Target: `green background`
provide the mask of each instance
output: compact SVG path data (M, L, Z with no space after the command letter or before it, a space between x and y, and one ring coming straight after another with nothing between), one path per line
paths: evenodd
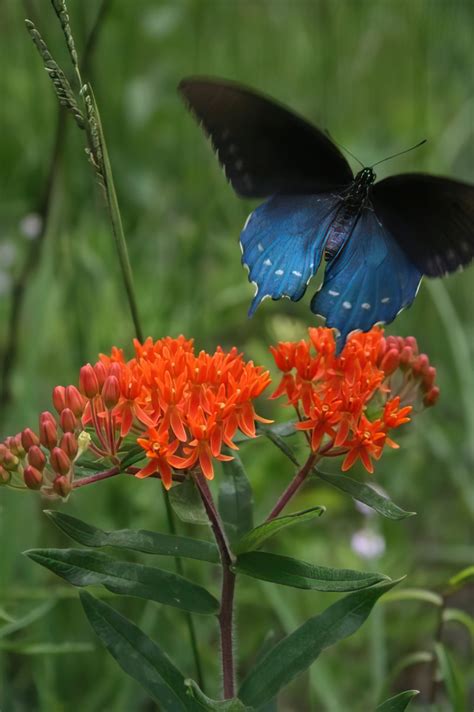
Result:
M177 97L176 86L183 76L200 73L240 80L279 98L325 129L368 164L428 137L425 147L378 167L379 176L418 169L473 180L474 50L474 4L469 0L172 0L110 0L89 70L103 119L134 272L140 311L147 335L193 335L199 348L237 345L249 357L272 368L268 345L278 339L300 338L315 321L308 308L309 294L299 303L265 302L250 322L245 315L253 292L240 265L239 230L254 204L237 199L225 181L210 148ZM278 540L278 551L325 565L379 570L393 577L408 574L407 585L440 588L457 569L472 563L474 428L472 270L446 279L424 282L414 305L386 329L391 334L414 335L437 369L442 395L437 408L423 414L400 436L401 450L384 455L374 478L399 504L419 515L399 523L366 517L335 491L309 484L291 506L296 509L323 503L329 512L312 525L295 529ZM57 163L48 231L26 279L24 307L12 330L19 343L8 384L12 397L0 405L1 436L35 425L38 413L49 407L52 386L75 381L79 366L114 345L128 345L133 335L105 210L83 151L83 137L70 119ZM0 613L19 618L45 601L56 602L53 609L19 633L0 639L0 707L3 712L88 710L122 712L153 709L142 691L124 677L90 632L74 592L20 554L32 546L69 545L40 513L46 505L33 492L22 495L3 489L0 494ZM14 283L35 243L25 235L25 219L38 211L51 159L57 122L57 108L49 80L22 24L26 15L36 20L61 66L69 68L60 28L48 1L4 0L0 5L0 352L8 348L8 324ZM359 634L325 653L312 670L282 694L280 710L371 710L397 660L408 652L429 648L436 629L435 610L421 603L380 604ZM244 673L269 630L279 636L329 604L332 596L273 587L242 578L238 589L240 670ZM158 484L123 478L78 491L62 509L104 528L165 528ZM193 672L183 615L127 598L116 605L154 634L188 675ZM291 467L270 444L257 442L242 449L255 493L257 521L265 515L291 475ZM211 619L197 618L209 692L217 695L219 682L217 629ZM100 4L98 0L69 0L71 19L80 52ZM385 537L386 553L366 563L351 548L352 534L365 527ZM462 628L446 628L446 639L468 683L472 644ZM422 710L430 690L428 666L419 665L395 679L393 689L422 689L418 704ZM28 644L85 643L84 652L56 655ZM472 588L451 601L472 612ZM287 416L280 406L263 403L260 410L278 419ZM195 564L185 564L188 575L206 583L208 575Z

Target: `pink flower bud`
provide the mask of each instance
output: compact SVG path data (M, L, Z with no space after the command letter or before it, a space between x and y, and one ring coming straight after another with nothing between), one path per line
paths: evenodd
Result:
M25 468L23 476L26 486L30 489L34 490L38 490L41 488L43 481L43 475L41 471L30 465Z
M380 368L384 371L387 376L392 374L400 365L400 355L398 349L394 348L389 348L391 349L387 350L381 361Z
M35 432L30 429L31 428L27 428L22 431L21 435L22 443L25 452L29 451L31 447L39 445L40 442L38 437Z
M11 473L1 466L0 467L0 485L8 485L11 479Z
M68 456L64 450L58 447L54 447L52 451L50 457L50 464L54 471L60 475L65 475L69 473L71 466L71 462Z
M413 372L418 375L425 373L429 366L429 357L425 354L420 354L416 359L412 366Z
M429 407L434 406L438 399L439 399L440 391L439 387L433 386L424 397L423 402L425 407Z
M78 450L78 444L77 440L75 436L72 432L66 432L63 436L60 442L60 447L67 455L72 462L77 454Z
M39 433L39 438L42 445L51 450L57 444L57 426L56 422L51 414L46 412L40 416Z
M103 384L104 384L108 374L106 368L103 363L100 361L95 364L93 368L97 378L99 388L102 388Z
M8 451L8 449L4 443L1 443L0 446L0 464L3 463L5 456Z
M436 378L436 368L431 366L429 366L426 371L424 375L423 383L426 390L430 390L433 385Z
M5 443L12 453L17 456L22 457L25 453L21 440L21 433L14 436L10 436L6 439Z
M61 386L56 386L53 390L52 398L53 404L59 415L63 411L66 406L66 391L65 387Z
M418 353L418 346L416 338L412 336L409 336L405 338L405 345L409 346L412 349L415 354Z
M106 408L111 409L116 406L120 398L120 385L118 379L114 376L108 376L103 386L102 391L102 397Z
M406 366L410 364L412 361L414 356L413 351L409 346L403 346L403 347L400 354L400 363Z
M27 457L29 464L35 468L41 471L44 469L46 462L46 458L43 452L39 446L34 445L29 449Z
M122 369L119 363L115 362L113 362L110 366L108 375L111 376L115 376L119 382L120 382L122 371Z
M72 410L66 407L62 412L60 418L60 422L63 432L67 432L72 433L77 429L78 423L77 419Z
M79 391L75 386L71 385L66 387L66 405L74 414L78 418L82 416L85 408L85 402L83 397Z
M69 495L72 490L72 485L68 478L64 476L58 476L53 483L53 490L61 497L65 498Z
M97 395L99 391L99 385L97 377L94 369L91 364L87 364L80 369L80 375L79 379L81 392L88 398L91 399Z

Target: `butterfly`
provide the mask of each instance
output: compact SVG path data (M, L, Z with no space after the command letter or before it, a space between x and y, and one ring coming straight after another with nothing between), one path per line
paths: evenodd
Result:
M327 320L325 325L338 331L338 351L342 348L349 333L356 330L368 331L375 323L389 323L414 300L423 275L431 277L443 276L469 263L474 258L474 186L444 177L418 173L394 175L377 182L373 167L364 167L354 176L348 162L328 135L279 103L237 83L202 77L192 77L180 81L179 90L186 104L210 139L228 180L237 194L245 198L268 198L248 216L241 234L242 261L257 289L248 315L250 316L264 298L300 300L324 258L326 263L323 284L311 299L311 311Z

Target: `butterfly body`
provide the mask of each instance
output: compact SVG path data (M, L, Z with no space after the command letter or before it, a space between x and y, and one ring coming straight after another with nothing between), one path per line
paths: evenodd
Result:
M256 289L250 315L264 298L300 300L323 259L326 263L323 284L311 300L311 310L325 318L326 324L339 331L338 348L342 348L348 334L355 330L369 330L375 323L392 321L400 311L413 302L423 275L441 276L469 263L474 256L474 186L451 179L423 174L402 174L377 182L373 168L365 167L354 177L348 163L327 135L278 103L238 84L215 79L191 78L180 83L180 90L188 106L209 136L234 190L242 197L264 197L269 198L250 215L241 234L242 260Z

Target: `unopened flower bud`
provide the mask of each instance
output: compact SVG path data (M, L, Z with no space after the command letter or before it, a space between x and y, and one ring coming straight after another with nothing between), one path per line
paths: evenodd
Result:
M43 452L39 446L34 445L29 449L27 457L29 464L35 468L41 471L44 469L46 462L46 458Z
M114 376L108 376L104 383L102 390L102 398L107 409L113 409L117 404L120 398L120 385L118 379Z
M413 355L413 350L408 346L404 346L401 351L400 356L400 363L404 365L408 365L412 362L414 354Z
M108 374L106 368L103 363L100 361L95 364L93 368L97 378L99 388L102 388L103 384L104 384Z
M66 387L66 406L73 412L76 417L81 417L84 411L85 407L85 402L83 397L79 391L75 386L71 385Z
M439 387L433 386L424 397L423 401L424 407L429 407L434 406L438 399L439 399L440 391Z
M111 376L115 376L120 383L120 378L122 373L122 369L119 363L117 362L113 362L110 366L108 375Z
M56 386L53 390L52 398L53 404L59 415L63 411L66 406L66 390L64 386Z
M93 398L98 394L99 390L99 385L97 377L94 369L91 364L86 364L85 366L81 367L79 380L80 384L80 389L83 394L89 399Z
M5 456L8 451L8 449L4 443L1 443L0 446L0 464L3 463Z
M60 475L66 475L70 470L71 466L71 462L68 456L64 450L58 447L54 447L52 451L50 457L50 464L54 471Z
M413 351L415 354L418 353L418 346L416 338L412 336L409 336L404 339L405 345L409 346Z
M51 450L57 444L57 425L52 415L46 412L40 416L39 433L40 442L45 447Z
M400 355L398 349L394 348L390 348L390 349L386 351L381 361L380 368L384 371L387 376L392 374L396 370L400 364Z
M78 425L77 419L72 410L66 407L62 412L60 418L60 422L63 432L68 433L66 432L73 433Z
M9 484L9 483L11 479L11 473L7 471L4 467L0 466L0 486Z
M72 462L77 454L79 446L77 440L75 436L72 432L66 432L63 436L60 442L60 447L67 455Z
M26 485L29 489L35 490L39 490L41 488L43 481L43 473L34 467L30 465L24 469L23 477Z
M60 475L54 480L53 485L53 490L61 497L65 498L69 495L72 490L72 484L66 476Z
M11 472L15 471L19 464L19 458L15 455L9 450L7 450L3 458L3 463L2 461L3 468Z
M40 441L37 435L34 431L29 428L27 428L22 431L21 436L22 443L25 453L29 451L31 447L39 445Z
M10 436L8 439L8 446L12 453L17 456L21 457L25 454L25 450L23 447L21 439L21 433L14 436Z
M423 381L424 387L428 390L432 387L436 378L436 368L431 366L429 366L426 371L424 375Z
M412 369L415 374L424 374L429 366L429 359L426 354L422 354L418 356L413 364Z

